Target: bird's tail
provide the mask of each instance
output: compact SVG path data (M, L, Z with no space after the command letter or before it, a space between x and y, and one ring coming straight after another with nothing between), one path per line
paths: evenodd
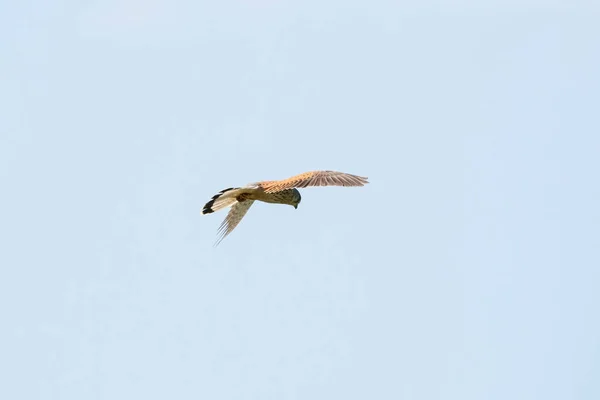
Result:
M237 193L235 193L237 188L228 188L221 191L212 197L203 207L202 214L208 214L228 207L233 205L237 201L236 198Z

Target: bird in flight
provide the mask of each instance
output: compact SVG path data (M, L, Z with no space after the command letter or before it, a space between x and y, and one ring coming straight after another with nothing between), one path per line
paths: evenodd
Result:
M333 171L313 171L304 173L280 181L263 181L246 185L242 187L224 189L215 195L203 207L202 214L208 214L232 206L219 228L218 233L217 245L234 230L251 206L256 200L269 203L286 204L297 208L302 196L296 188L303 188L311 186L362 186L368 183L367 178L345 173Z

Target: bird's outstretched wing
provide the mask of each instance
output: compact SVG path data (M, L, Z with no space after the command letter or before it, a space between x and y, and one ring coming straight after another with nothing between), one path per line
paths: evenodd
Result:
M311 171L278 181L267 181L259 182L258 185L267 193L272 193L293 188L302 188L312 186L362 186L368 183L367 178L345 173L334 171Z
M254 200L246 200L241 202L237 202L232 206L227 215L225 219L220 226L217 234L218 238L215 244L216 247L228 234L230 234L239 223L245 215L252 204L253 204Z

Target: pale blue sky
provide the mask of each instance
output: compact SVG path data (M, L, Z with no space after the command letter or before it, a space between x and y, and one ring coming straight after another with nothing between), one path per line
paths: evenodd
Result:
M232 0L215 2L157 0L45 1L4 2L0 7L0 124L1 242L0 265L0 399L463 399L600 399L600 184L600 6L591 1L334 1ZM224 213L200 216L201 205L222 188L265 179L279 179L312 169L334 169L370 177L371 184L363 188L305 188L300 208L255 204L240 225L217 249L212 246Z

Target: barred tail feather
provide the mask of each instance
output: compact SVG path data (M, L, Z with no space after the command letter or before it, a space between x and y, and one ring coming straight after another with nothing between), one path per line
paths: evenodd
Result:
M202 214L208 214L228 207L232 205L237 201L234 195L232 196L234 190L239 188L228 188L221 191L212 197L203 207Z

